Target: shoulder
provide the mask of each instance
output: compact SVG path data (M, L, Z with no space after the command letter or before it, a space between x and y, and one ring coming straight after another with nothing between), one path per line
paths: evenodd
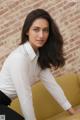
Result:
M23 49L22 51L22 47L18 46L20 47L18 47L9 54L5 61L5 63L12 64L24 64L28 62L29 62L28 56L24 54Z

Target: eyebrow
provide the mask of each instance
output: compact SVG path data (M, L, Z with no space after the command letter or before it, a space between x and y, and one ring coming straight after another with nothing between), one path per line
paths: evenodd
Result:
M31 28L40 28L39 26L34 26ZM41 29L49 29L49 27L45 27L43 28Z

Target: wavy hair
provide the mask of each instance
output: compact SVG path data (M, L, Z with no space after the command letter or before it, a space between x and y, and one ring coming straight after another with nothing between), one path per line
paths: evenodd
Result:
M56 68L61 67L65 64L65 60L63 54L63 39L58 27L53 19L48 12L43 9L37 9L35 10L34 10L28 14L25 20L22 30L21 43L19 44L23 44L28 40L28 36L26 34L29 30L29 29L35 20L39 18L42 18L47 20L49 24L49 36L47 41L43 46L39 48L39 54L38 63L39 65L42 69L49 68L52 66L54 66Z

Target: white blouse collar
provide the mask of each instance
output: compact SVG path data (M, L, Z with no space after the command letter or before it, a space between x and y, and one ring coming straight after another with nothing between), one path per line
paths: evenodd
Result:
M34 58L39 56L39 52L38 50L36 54L30 43L27 41L28 42L24 43L24 48L28 54L31 60L35 59Z

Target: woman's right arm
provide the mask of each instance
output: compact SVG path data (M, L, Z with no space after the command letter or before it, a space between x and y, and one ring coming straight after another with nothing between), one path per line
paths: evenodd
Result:
M33 106L32 95L31 87L29 81L29 75L28 64L25 58L24 58L20 55L18 54L14 54L16 55L12 56L11 61L10 59L9 67L11 79L12 80L17 93L17 95L19 99L21 107L25 120L36 120L36 119Z

